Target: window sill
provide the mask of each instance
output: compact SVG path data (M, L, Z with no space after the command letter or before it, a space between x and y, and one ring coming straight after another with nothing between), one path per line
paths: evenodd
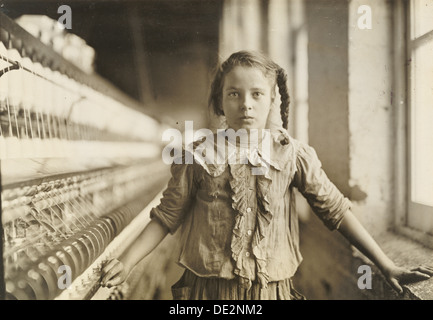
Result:
M407 227L400 226L402 227L396 227L396 233L407 237L416 241L420 243L424 246L433 250L433 236L428 234L424 232L418 231L414 229Z
M402 234L398 228L398 233L388 232L376 237L376 239L382 249L397 266L405 267L409 269L415 268L419 266L433 266L433 251L431 248L424 245L407 237L407 229ZM423 300L433 300L433 276L431 279L409 284L404 286L404 291L403 296L396 296L396 299ZM380 275L378 282L381 282L381 285L388 286L385 281L380 272L367 258L355 250L354 255L371 265L372 265L373 274ZM430 236L426 236L422 238L427 241Z

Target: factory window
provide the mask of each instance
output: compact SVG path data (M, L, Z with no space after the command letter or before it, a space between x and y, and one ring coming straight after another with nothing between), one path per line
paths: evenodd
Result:
M408 105L407 138L409 155L407 159L408 174L407 178L408 186L407 192L408 204L407 226L433 235L433 130L432 126L433 118L433 2L429 0L412 0L409 4L407 22L408 88L408 95L407 99Z

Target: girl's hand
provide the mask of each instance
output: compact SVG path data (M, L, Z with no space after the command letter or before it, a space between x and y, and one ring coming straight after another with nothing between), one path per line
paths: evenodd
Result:
M386 279L393 289L397 291L400 295L404 292L401 286L406 284L420 281L429 279L433 274L433 267L425 267L421 266L410 270L403 268L394 266L388 270L384 272Z
M124 282L128 276L129 272L122 262L114 258L115 259L107 260L104 264L102 270L101 280L100 282L101 286L110 288L114 286L118 285Z

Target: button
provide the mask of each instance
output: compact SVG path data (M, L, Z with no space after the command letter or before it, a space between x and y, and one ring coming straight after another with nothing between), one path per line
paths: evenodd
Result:
M247 233L249 235L253 234L252 233L252 230L248 230Z
M251 255L249 254L251 253L247 252L245 253L246 257L249 257Z
M251 208L249 207L246 209L247 213L250 213L251 212Z

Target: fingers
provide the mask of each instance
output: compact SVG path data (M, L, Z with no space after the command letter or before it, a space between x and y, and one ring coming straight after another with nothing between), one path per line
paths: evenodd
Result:
M397 280L398 279L393 278L389 280L389 282L392 288L400 294L404 293L402 288Z
M387 277L388 282L394 290L401 294L403 293L402 285L404 285L415 282L426 280L431 278L433 274L433 268L429 266L419 266L421 267L414 268L410 270L403 268L394 268L393 270Z
M428 274L421 271L412 271L412 273L417 279L424 280L428 279L432 276Z
M433 276L433 267L425 266L420 266L411 270L413 271L417 271L421 272L430 276Z
M112 259L105 261L103 266L101 270L104 274L105 273L111 269L118 261L119 260L112 258L114 259Z
M118 262L118 260L116 259L112 259L105 262L103 268L102 266L101 272L102 276L101 277L101 281L105 280L109 280L109 278L107 278L110 274L110 273L114 266L115 267ZM112 277L115 274L111 274Z
M120 275L118 275L116 276L107 282L106 285L109 289L110 288L114 286L120 285L124 280Z
M408 271L407 273L403 274L400 280L400 283L405 284L407 284L420 281L429 279L431 276L427 274L417 271Z
M114 285L120 284L122 281L121 277L119 276L123 270L123 265L120 261L116 259L111 259L113 260L108 261L102 269L101 272L102 274L101 278L101 282L100 282L102 286L108 286L110 287Z

